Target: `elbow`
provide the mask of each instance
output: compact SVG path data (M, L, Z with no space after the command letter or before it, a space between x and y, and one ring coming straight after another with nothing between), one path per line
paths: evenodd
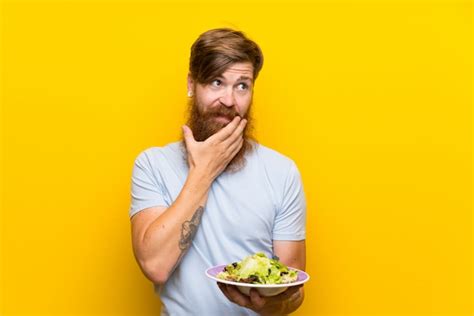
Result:
M168 270L169 269L163 269L161 265L156 263L156 261L151 262L149 261L139 261L139 265L140 265L142 271L146 277L148 279L155 284L160 286L165 284L168 280L170 274Z
M155 284L160 286L165 284L168 280L172 269L170 265L172 262L169 261L163 253L157 253L154 251L150 250L148 246L143 244L134 244L133 250L136 261L145 277ZM151 252L155 252L152 255Z
M165 284L166 283L168 279L168 275L167 274L156 272L158 273L155 273L147 275L146 276L153 284L161 286Z

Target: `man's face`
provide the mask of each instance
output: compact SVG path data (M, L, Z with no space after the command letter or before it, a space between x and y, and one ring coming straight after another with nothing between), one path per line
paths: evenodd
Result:
M188 91L193 92L193 97L190 101L190 115L187 123L191 130L196 141L204 141L224 127L237 115L248 120L243 132L244 143L240 150L229 163L225 170L237 171L245 164L245 156L253 150L251 140L256 141L252 134L253 127L250 112L252 102L253 90L253 67L251 63L234 63L221 75L213 79L211 83L206 85L195 83L188 75Z
M250 62L233 63L224 73L217 77L209 84L202 84L195 82L188 76L188 91L192 91L194 95L194 104L199 112L202 119L208 120L207 124L223 127L229 123L236 115L246 117L252 101L253 91L253 66Z

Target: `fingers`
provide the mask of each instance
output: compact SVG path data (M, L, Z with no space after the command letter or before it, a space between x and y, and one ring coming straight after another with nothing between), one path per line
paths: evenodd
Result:
M233 153L235 150L239 151L242 145L244 140L243 137L240 137L228 147L228 150Z
M230 159L232 159L239 151L242 148L244 140L242 133L243 129L245 126L246 122L243 122L246 120L242 120L238 127L231 136L227 140L222 143L224 146L228 146L227 151L229 154Z
M256 289L251 289L249 295L250 293L250 300L252 304L255 309L259 310L264 307L265 303L266 303L266 299L260 295Z
M249 296L242 294L235 286L222 284L217 282L218 287L227 298L230 301L234 303L244 307L249 308L255 311L261 310L267 302L266 298L260 295L256 289L251 289L249 295Z
M235 156L239 151L242 148L244 139L242 138L233 144L231 146L228 150L229 154L230 153L228 157L229 157L229 161L235 157Z
M247 122L247 120L246 119L242 119L239 123L237 127L233 132L224 142L227 145L234 143L239 137L242 137L244 129L245 129Z
M196 142L195 141L192 130L186 125L185 124L182 128L183 130L183 134L185 142L188 148L192 143Z
M241 306L246 307L250 307L251 303L250 298L243 294L234 286L230 285L218 284L219 287L226 297L232 302Z
M304 285L299 285L297 286L291 287L287 289L287 290L280 294L274 297L277 299L286 299L292 296L297 292L299 292L300 288Z
M218 132L207 139L209 140L225 141L230 135L232 135L235 130L239 125L241 118L237 115L228 125L223 128Z
M226 296L228 300L232 301L232 300L227 290L225 285L221 283L217 282L217 284L222 293Z

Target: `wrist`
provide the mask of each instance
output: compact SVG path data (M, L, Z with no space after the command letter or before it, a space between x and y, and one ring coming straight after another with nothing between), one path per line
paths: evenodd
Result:
M189 168L188 181L195 182L196 182L200 185L208 187L210 187L214 179L209 173L202 169L201 169L194 167Z

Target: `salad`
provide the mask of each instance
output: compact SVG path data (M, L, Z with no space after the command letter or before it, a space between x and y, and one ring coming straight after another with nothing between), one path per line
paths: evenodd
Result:
M245 257L242 261L233 263L226 266L223 271L217 274L217 278L229 281L258 284L282 284L294 282L297 280L297 271L290 269L285 265L279 261L278 257L274 257L271 259L267 258L264 253L259 252Z

